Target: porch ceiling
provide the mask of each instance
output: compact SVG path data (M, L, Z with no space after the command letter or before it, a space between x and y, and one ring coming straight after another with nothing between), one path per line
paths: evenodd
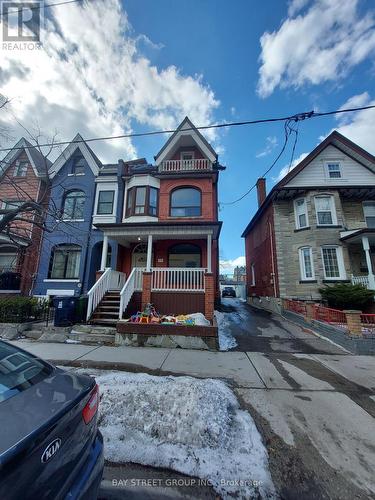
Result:
M340 240L349 244L361 244L363 236L367 237L370 245L375 245L375 229L367 228L362 229L345 231L340 232Z
M205 224L201 223L190 224L152 223L142 223L138 224L134 223L105 225L103 224L97 224L96 227L102 231L108 238L113 239L123 245L136 242L142 241L146 242L148 235L152 235L154 241L169 239L206 239L207 235L211 235L213 239L217 239L219 235L221 227L221 222L217 223L211 223Z

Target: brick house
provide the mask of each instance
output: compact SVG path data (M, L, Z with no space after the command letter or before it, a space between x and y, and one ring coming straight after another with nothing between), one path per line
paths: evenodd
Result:
M35 211L19 213L17 217L9 226L9 231L2 231L0 238L0 293L30 294L32 289L38 266L42 233L43 214L37 215ZM1 162L0 193L1 208L13 210L25 202L30 201L38 203L43 211L48 205L49 188L48 175L48 169L51 162L25 139L21 138Z
M245 239L248 301L278 311L281 298L320 299L319 288L326 284L341 282L361 283L371 289L375 289L374 271L375 257L375 157L342 135L335 130L305 158L266 194L265 179L259 179L257 183L258 202L259 208L242 235Z
M106 189L102 175L97 178L97 199L116 199L121 211L120 219L97 211L101 204L97 203L93 220L95 227L104 233L100 278L89 292L88 319L97 322L114 322L151 302L161 314L203 312L210 321L213 317L214 300L219 297L218 266L218 242L221 226L218 220L218 176L223 167L219 164L217 155L211 146L186 117L155 157L155 164L149 164L143 159L127 162L121 162L123 170L121 174L123 185L122 194ZM109 269L106 265L110 239L118 244L117 263ZM104 305L102 300L110 290L114 306Z

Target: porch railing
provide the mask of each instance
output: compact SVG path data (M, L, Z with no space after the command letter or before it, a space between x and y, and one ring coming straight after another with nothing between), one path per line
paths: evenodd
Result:
M126 277L124 273L107 268L93 286L88 292L88 304L87 311L86 320L89 320L92 314L95 310L103 298L106 292L110 290L118 290L122 288L124 284Z
M128 278L125 283L120 292L120 300L119 315L119 319L121 320L133 294L137 289L138 284L137 282L140 278L140 286L142 289L142 282L143 274L142 276L143 268L133 268Z
M197 291L204 292L205 288L204 280L205 268L152 268L152 291Z
M212 170L212 162L207 159L193 159L189 160L169 160L163 161L159 167L159 172L176 172L181 171Z
M142 291L143 285L143 272L147 271L146 270L146 268L136 267L132 269L135 271L134 284L134 291Z
M369 284L369 281L368 276L356 276L352 275L351 277L351 281L353 285L357 284L361 284L367 288L368 288Z

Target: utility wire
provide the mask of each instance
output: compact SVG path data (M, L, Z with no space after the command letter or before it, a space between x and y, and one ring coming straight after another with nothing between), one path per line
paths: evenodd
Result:
M67 0L62 2L50 4L44 4L40 3L40 5L32 7L25 5L22 7L18 9L10 9L6 11L4 11L0 14L0 18L5 16L6 15L21 12L25 9L30 10L37 10L54 7L69 4L81 2L84 0Z
M265 123L282 122L293 121L297 122L306 119L331 115L352 112L361 111L375 108L375 105L361 107L344 109L318 113L313 111L300 113L289 116L254 120L250 120L239 122L228 122L217 124L193 127L185 128L184 132L188 131L201 130L216 129ZM64 145L102 141L119 139L124 138L145 137L166 134L174 134L178 129L172 129L170 130L162 130L146 132L124 134L113 136L107 136L69 141L63 141L51 143L40 144L39 147L53 147L53 148ZM7 152L18 149L31 149L35 146L24 146L26 147L10 148L4 148L0 149L0 152Z

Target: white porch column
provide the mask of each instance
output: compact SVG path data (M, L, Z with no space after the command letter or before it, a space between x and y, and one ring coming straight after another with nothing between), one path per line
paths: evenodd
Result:
M102 252L101 261L101 265L100 270L103 271L105 270L106 266L108 251L108 236L106 235L104 235L103 241Z
M372 262L371 260L370 249L369 241L367 236L362 236L362 245L365 252L366 261L368 270L368 274L369 288L375 290L375 277L373 273Z
M152 247L153 239L152 234L149 234L148 237L147 256L146 270L147 272L151 272L152 256Z
M209 234L207 236L207 272L210 273L212 272L212 236L213 235Z

